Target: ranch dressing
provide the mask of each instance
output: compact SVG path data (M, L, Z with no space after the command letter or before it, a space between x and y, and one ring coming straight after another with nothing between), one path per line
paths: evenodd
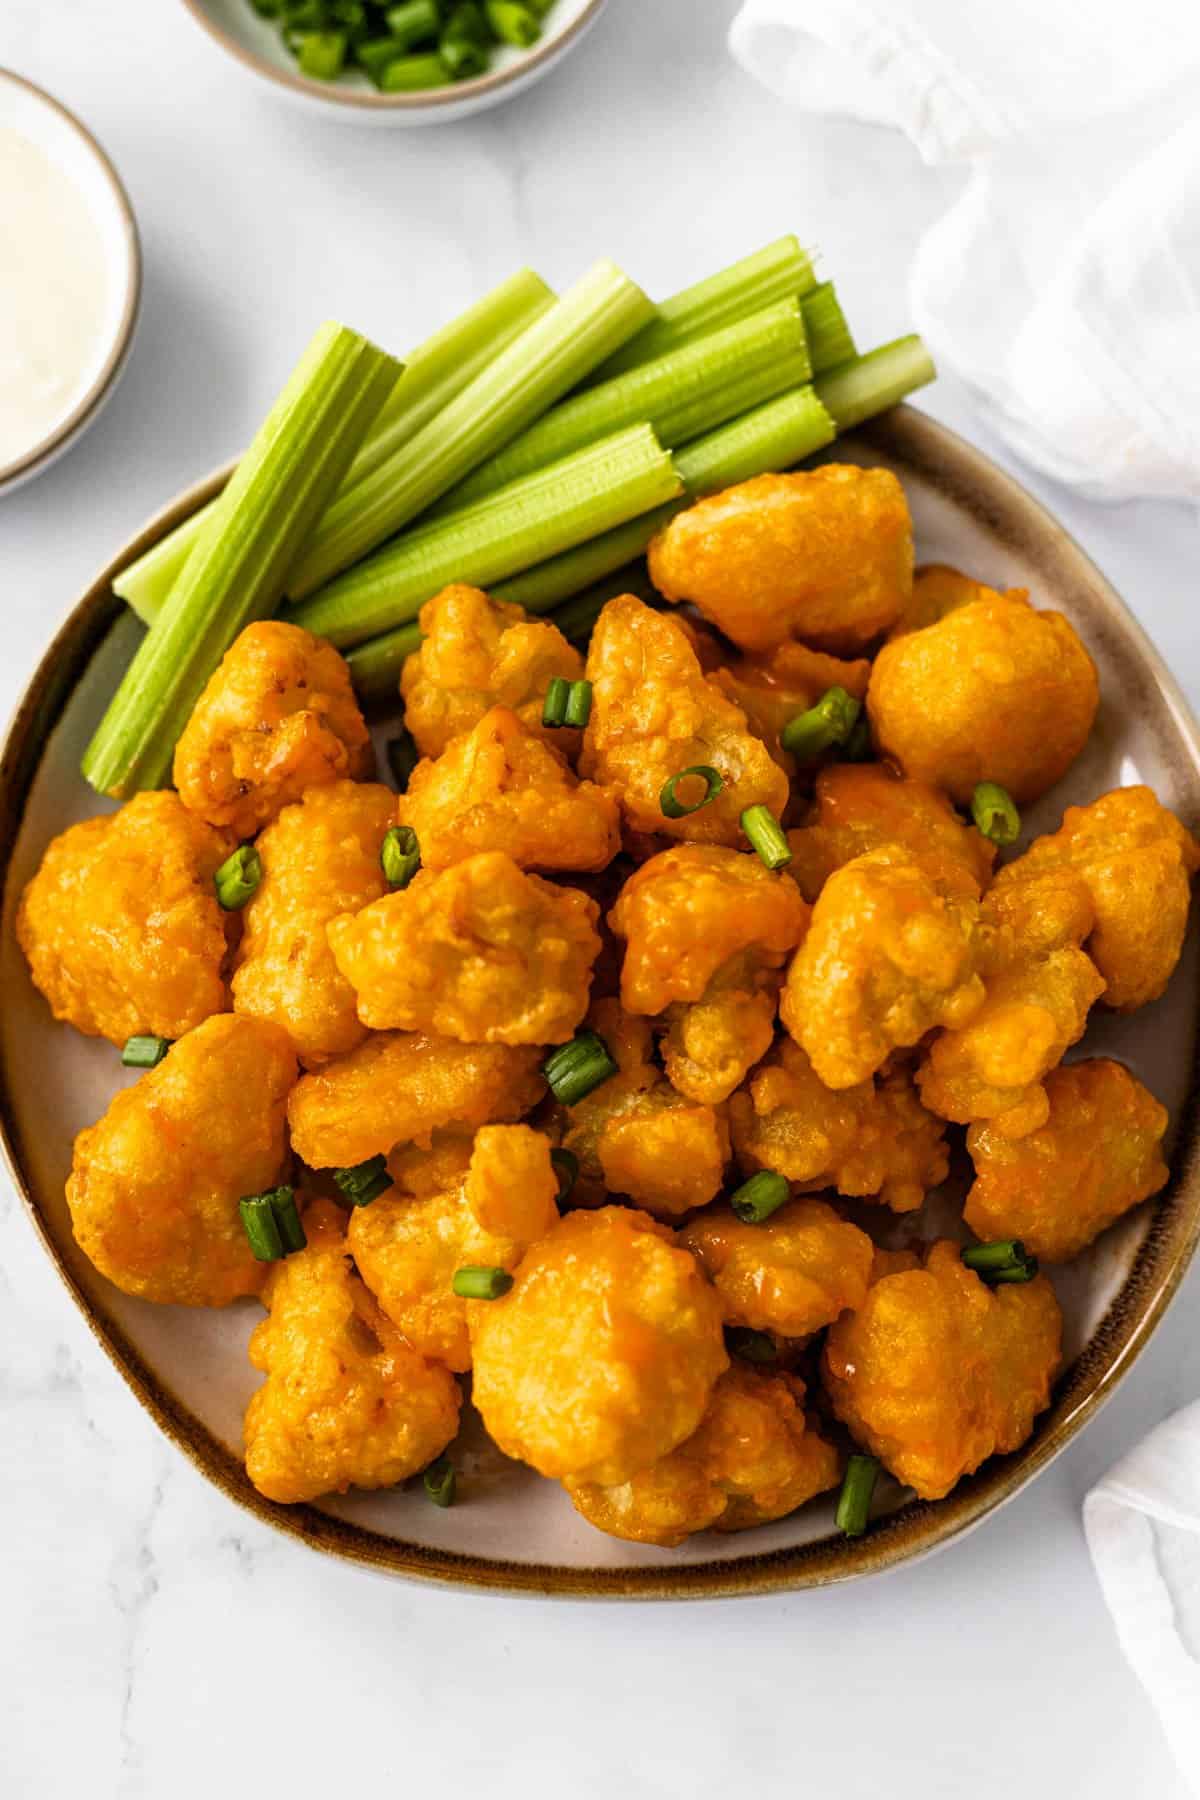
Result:
M37 145L13 129L0 128L0 468L19 459L44 439L70 414L99 372L110 315L110 279L101 235L77 186Z

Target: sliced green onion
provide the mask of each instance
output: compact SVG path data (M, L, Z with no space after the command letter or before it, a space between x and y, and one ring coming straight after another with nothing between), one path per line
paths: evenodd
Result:
M280 1260L283 1255L282 1242L269 1193L243 1198L239 1201L239 1214L254 1257L261 1262Z
M127 1039L121 1053L121 1062L125 1067L148 1069L155 1067L165 1058L173 1041L161 1036L145 1035L134 1035Z
M854 359L858 352L833 284L824 281L800 302L813 374L828 372Z
M440 53L399 57L388 62L378 77L378 86L383 93L392 93L421 91L446 85L456 77L456 70L451 67L445 56ZM466 45L461 47L459 66L479 56L474 46Z
M982 782L975 787L971 803L972 818L982 835L1002 847L1009 847L1019 839L1021 824L1019 811L1006 789L996 783Z
M543 710L542 724L547 728L556 728L565 725L567 702L571 685L570 681L564 677L553 677L548 684Z
M571 1151L556 1146L550 1153L550 1160L558 1178L558 1191L557 1200L559 1205L564 1204L573 1190L579 1175L579 1160Z
M453 1465L447 1456L442 1455L427 1467L422 1477L425 1494L437 1506L447 1508L453 1505L456 1497L456 1473Z
M452 1279L452 1291L459 1297L478 1300L495 1300L507 1293L513 1287L513 1275L505 1269L497 1266L465 1266L456 1270Z
M593 694L592 683L585 679L573 681L567 701L565 722L568 728L585 729L589 723Z
M665 782L659 794L660 810L664 816L673 819L683 818L696 812L716 798L724 789L724 778L717 769L709 765L693 765L676 773ZM677 797L677 785L687 779L702 779L705 784L705 793L689 805Z
M812 761L829 749L846 743L859 719L861 703L840 686L834 686L825 692L813 706L789 720L780 733L779 744L802 765Z
M448 31L443 33L438 45L438 58L444 71L455 80L468 80L483 74L489 66L489 55L485 46L466 36L455 36Z
M485 12L492 29L501 42L520 48L527 48L537 41L541 34L541 28L538 16L525 5L512 0L485 0Z
M493 42L493 34L478 0L459 0L450 9L444 28L444 34L454 39L470 41L485 49Z
M440 28L440 12L435 0L403 0L403 3L390 6L385 15L386 25L391 38L399 43L401 49L407 49L436 39Z
M743 1360L760 1365L774 1363L778 1358L778 1352L774 1341L768 1333L748 1327L732 1326L726 1328L724 1333L726 1345L730 1352Z
M871 1502L881 1466L876 1457L856 1452L849 1457L834 1519L838 1528L847 1537L861 1536L866 1530Z
M380 1154L354 1166L334 1169L333 1180L345 1200L356 1207L369 1205L395 1184L387 1170L386 1157Z
M394 890L402 890L408 886L422 865L419 841L415 830L408 826L393 826L386 832L380 852L380 864L390 887Z
M918 334L911 334L873 350L833 373L819 377L814 385L821 400L835 421L839 433L902 401L909 393L933 380L937 369Z
M740 821L742 829L765 866L772 871L788 866L792 859L792 853L780 823L764 804L757 804L741 812Z
M989 1285L1030 1282L1038 1272L1038 1259L1027 1252L1021 1240L997 1240L964 1248L961 1253L961 1261Z
M257 890L262 878L261 858L253 845L242 845L221 864L213 878L219 904L226 911L238 910L245 905Z
M561 677L555 677L549 682L543 713L543 725L548 728L568 727L582 730L588 724L592 701L592 683L583 679L571 682Z
M335 80L344 67L347 42L345 34L340 32L311 32L301 37L296 48L297 61L301 73L311 78L327 81Z
M790 1191L788 1182L781 1174L767 1170L760 1170L738 1187L730 1197L730 1205L736 1216L744 1223L762 1224L788 1200Z
M281 1186L271 1192L269 1196L284 1255L291 1254L307 1247L307 1239L295 1201L293 1189L289 1186Z
M841 748L841 759L847 762L861 763L870 760L873 754L873 745L869 719L864 710L860 715Z
M397 792L405 792L412 774L420 760L419 752L410 733L405 729L387 741L386 752L390 770L397 785Z
M618 1067L602 1038L593 1031L584 1031L577 1034L570 1042L555 1049L543 1062L542 1071L557 1101L564 1106L571 1106L584 1098L617 1072Z

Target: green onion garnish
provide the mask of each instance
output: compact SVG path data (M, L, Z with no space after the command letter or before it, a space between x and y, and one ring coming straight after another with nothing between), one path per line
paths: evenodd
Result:
M765 866L772 871L788 866L792 859L792 852L779 822L764 804L757 804L743 811L740 818L742 829Z
M164 1037L147 1035L134 1035L127 1040L122 1050L121 1061L124 1066L132 1068L150 1069L158 1065L168 1053L172 1041Z
M419 91L445 85L455 77L440 55L428 54L399 57L389 61L379 74L378 85L381 91L387 93Z
M237 910L244 906L255 893L262 879L262 866L258 851L251 845L241 845L217 870L214 878L217 900L225 911Z
M729 1202L736 1216L745 1223L762 1224L788 1200L790 1191L788 1182L783 1176L773 1171L760 1170L734 1191Z
M391 888L396 890L405 889L420 868L421 861L419 841L415 830L408 826L394 826L389 829L384 838L380 855L380 863Z
M856 1453L849 1458L839 1498L835 1517L838 1528L848 1537L861 1536L866 1529L871 1501L880 1469L880 1462L871 1455Z
M568 1199L578 1178L579 1170L578 1158L571 1151L556 1147L550 1152L550 1160L558 1178L558 1190L557 1201L560 1206Z
M724 789L724 779L718 770L709 765L694 765L677 772L663 786L660 792L660 809L665 817L676 819L691 815L716 798ZM703 796L690 805L679 800L676 796L677 784L689 778L700 778L706 783Z
M859 763L870 760L873 753L873 746L869 719L865 712L861 712L859 717L841 748L841 759L846 762Z
M423 1474L423 1485L428 1498L437 1506L447 1508L454 1504L456 1493L456 1473L453 1465L447 1456L441 1455L427 1467Z
M961 1261L990 1285L1025 1283L1032 1280L1038 1272L1038 1259L1027 1252L1021 1240L997 1240L964 1248L961 1253Z
M283 1186L262 1193L242 1198L239 1203L239 1213L254 1256L258 1261L274 1261L306 1247L307 1240L290 1186Z
M586 680L569 681L561 677L553 677L548 685L543 712L543 726L549 728L568 727L584 729L590 716L592 697L592 685Z
M385 15L387 28L391 38L403 50L435 40L440 26L440 14L435 0L403 0L403 3L390 6Z
M571 1106L584 1098L617 1072L617 1066L602 1038L592 1030L579 1033L568 1043L554 1050L543 1062L542 1071L556 1099L564 1106Z
M469 37L452 35L447 29L439 42L438 53L443 68L455 80L467 80L482 74L487 70L489 61L487 49Z
M359 1207L368 1205L395 1184L387 1171L385 1155L380 1154L357 1165L333 1170L333 1179L341 1194L351 1205Z
M779 741L782 748L803 764L810 762L827 750L846 743L859 718L862 704L840 686L834 686L825 692L813 706L792 718L781 731Z
M485 0L486 16L493 31L500 41L519 48L528 48L540 37L541 28L537 15L525 5L513 0Z
M387 759L399 792L405 792L410 778L420 759L418 751L410 733L404 729L400 734L388 740L386 746Z
M490 1301L500 1298L510 1290L513 1284L513 1275L503 1268L496 1266L465 1266L455 1271L452 1281L452 1291L459 1297L470 1299Z
M301 73L315 79L332 81L340 74L344 65L347 43L346 35L342 32L306 32L293 46Z
M296 1206L293 1189L289 1186L281 1186L270 1193L271 1204L283 1249L285 1255L304 1249L307 1243L307 1238Z
M982 782L975 787L972 797L971 810L975 824L983 836L1002 847L1008 847L1016 842L1020 834L1021 824L1019 811L1006 789L996 783Z
M725 1329L725 1342L730 1352L743 1360L757 1364L770 1364L777 1360L776 1344L767 1332L740 1326L732 1326Z
M585 678L572 682L567 701L565 723L570 728L585 729L589 721L592 702L592 683Z

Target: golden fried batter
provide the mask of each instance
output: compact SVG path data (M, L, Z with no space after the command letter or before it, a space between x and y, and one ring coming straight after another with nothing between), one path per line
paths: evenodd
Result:
M525 874L506 853L480 853L439 873L419 874L408 887L330 923L327 936L339 969L357 993L359 1019L371 1028L425 1030L470 1043L557 1044L570 1038L587 1009L591 969L602 946L595 928L599 908L580 891Z
M966 1141L977 1172L963 1215L980 1239L1017 1238L1034 1254L1050 1262L1064 1262L1078 1254L1121 1215L1164 1187L1170 1173L1160 1151L1168 1117L1166 1110L1120 1063L1094 1058L1050 1071L1044 1083L1050 1111L1043 1127L1015 1140L988 1123L972 1124Z
M66 1191L75 1237L94 1265L126 1293L162 1303L218 1306L260 1289L265 1268L253 1258L239 1215L238 1200L276 1185L286 1166L285 1101L298 1072L287 1035L271 1023L218 1014L179 1040L160 1064L114 1097L102 1120L76 1137L73 1165Z
M504 1298L472 1308L473 1397L491 1437L505 1453L528 1462L543 1475L613 1485L627 1481L690 1437L701 1421L718 1375L729 1365L723 1344L720 1303L691 1255L676 1246L671 1231L637 1210L610 1207L570 1213L531 1249L517 1270L514 1287Z
M519 605L493 600L477 588L455 583L424 604L419 619L423 639L420 650L405 661L401 679L406 724L423 757L439 757L454 738L473 728L497 703L513 711L534 735L543 735L542 714L546 689L554 676L575 680L583 675L583 658L552 623L527 616ZM565 753L579 742L578 732L546 731Z
M449 1127L470 1130L486 1122L516 1120L533 1107L545 1090L540 1071L541 1052L533 1047L514 1048L502 1045L467 1045L418 1033L397 1032L370 1036L358 1049L299 1080L288 1102L288 1118L294 1150L310 1168L351 1167L408 1142L429 1146L436 1131Z
M763 741L773 758L792 778L797 772L796 758L782 748L779 739L784 726L795 716L810 709L830 688L840 687L860 702L865 699L872 664L866 659L844 660L812 649L792 639L765 653L719 660L715 667L705 669L715 684L745 713L751 730Z
M944 1123L922 1107L908 1069L902 1067L837 1092L820 1082L804 1050L785 1037L730 1100L730 1127L737 1159L747 1173L767 1167L799 1188L813 1191L832 1187L843 1196L876 1199L896 1212L914 1211L923 1203L926 1193L946 1178L949 1166Z
M717 1380L704 1418L695 1433L674 1451L620 1485L607 1487L571 1479L564 1483L576 1510L601 1531L631 1541L676 1548L691 1534L708 1529L737 1532L788 1515L814 1496L836 1485L840 1474L840 1455L803 1413L804 1384L789 1374L766 1374L735 1363Z
M198 700L175 751L174 780L184 804L211 824L227 828L246 839L313 787L342 777L361 778L371 773L374 763L369 734L355 699L346 662L329 643L294 625L274 620L251 624L238 636Z
M247 1471L254 1485L269 1499L283 1503L299 1503L354 1486L371 1489L393 1486L427 1466L456 1434L460 1399L457 1383L445 1370L427 1363L388 1321L350 1265L343 1214L329 1200L317 1199L303 1213L309 1247L272 1266L264 1297L270 1315L255 1328L249 1347L250 1360L267 1378L248 1403L244 1426Z
M778 816L788 801L788 779L747 724L745 715L703 672L688 637L675 621L628 595L608 601L590 639L587 674L593 685L593 705L580 762L580 772L616 792L629 827L686 841L743 845L739 814L751 805L765 804ZM669 778L694 765L713 766L724 780L722 793L686 817L673 819L662 814L659 795ZM688 805L695 797L682 785L677 796Z
M1016 1449L1029 1437L1035 1416L1049 1404L1051 1382L1060 1362L1061 1314L1052 1286L1044 1275L1025 1285L1004 1285L992 1290L962 1264L958 1245L945 1240L931 1247L925 1268L890 1274L877 1281L858 1310L842 1318L829 1332L822 1364L824 1382L835 1411L861 1446L877 1456L896 1478L925 1499L940 1499L992 1454Z
M801 1198L788 1201L761 1224L743 1223L724 1202L709 1209L680 1232L680 1241L694 1253L715 1284L728 1323L770 1331L787 1338L801 1338L831 1323L847 1308L860 1307L867 1290L874 1250L870 1237L840 1216L824 1200Z
M303 1064L311 1068L355 1048L368 1034L358 1018L354 991L338 970L325 931L330 919L367 905L389 891L379 860L383 838L394 820L395 796L384 785L339 781L310 789L300 803L286 807L257 840L263 870L260 885L243 910L244 927L232 983L235 1012L272 1020L286 1029Z
M958 803L968 805L977 784L986 780L1004 786L1018 804L1034 801L1066 773L1087 742L1099 702L1096 668L1071 624L1059 613L1034 610L1026 601L1007 594L961 606L936 623L887 643L875 659L866 702L876 745L908 775L942 788Z
M1019 588L997 590L966 575L947 565L929 564L917 567L914 575L912 596L908 606L888 633L889 640L938 622L950 613L977 601L1006 598L1024 602L1028 601L1028 590Z
M794 858L788 869L808 901L815 901L829 876L857 856L891 843L902 847L919 863L941 892L978 899L990 880L997 849L972 825L966 825L943 794L923 781L908 779L879 764L836 764L821 771L816 780L814 810L802 829L787 834Z
M761 475L703 500L677 515L651 543L648 566L656 588L671 601L690 601L736 644L750 650L766 650L791 636L828 651L852 655L889 627L907 606L912 588L913 552L911 519L901 485L890 471L832 464L811 471Z
M918 861L898 846L887 846L858 856L828 877L814 908L810 929L787 973L780 1008L785 1028L807 1053L820 1080L833 1089L851 1088L876 1073L894 1048L915 1045L932 1027L964 1025L983 1004L984 987L976 970L977 905L968 895L941 892Z
M213 874L235 847L234 840L191 815L172 792L141 793L117 812L81 822L53 840L22 897L15 930L35 982L56 1016L88 1035L105 1037L119 1045L138 1032L176 1039L229 1005L222 970L227 951L226 919L216 899Z
M605 868L620 848L619 813L615 798L589 781L579 782L561 755L526 727L510 709L495 707L469 732L458 737L436 760L419 763L399 804L398 820L417 831L423 866L436 871L482 851L505 851L522 869L593 871Z

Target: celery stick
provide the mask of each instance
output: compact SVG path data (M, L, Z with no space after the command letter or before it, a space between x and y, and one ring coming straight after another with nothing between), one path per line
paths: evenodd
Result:
M317 530L287 585L294 599L308 595L391 536L549 408L637 329L653 311L645 294L611 262L600 262L512 343L447 406L399 450L338 497Z
M783 299L803 297L817 285L812 259L791 234L658 304L653 319L594 372L594 381L603 381Z
M247 623L270 614L279 602L289 567L345 472L398 377L399 363L356 333L329 322L316 333L222 495L159 616L141 644L85 754L82 770L94 789L119 798L163 783L169 776L175 744L202 689L230 644Z
M499 284L414 350L342 484L345 488L365 476L396 451L478 375L499 352L554 303L554 293L531 269L523 269ZM218 504L216 499L127 568L114 580L114 589L148 625L157 616L192 547Z
M799 301L786 300L565 400L478 468L439 502L432 516L460 509L513 480L635 422L649 422L661 442L672 449L748 411L782 391L804 384L811 374Z
M835 421L839 431L844 431L903 400L906 395L935 379L936 368L921 338L914 334L893 341L870 352L815 383L816 391Z
M361 701L367 704L395 696L401 668L404 661L419 648L422 634L415 620L379 637L373 638L349 650L346 655L355 689Z
M669 455L662 449L649 426L639 424L518 481L459 512L409 532L289 613L294 622L342 646L355 644L412 620L423 602L452 580L486 586L606 531L680 493L682 484Z
M800 306L808 343L813 374L818 374L834 369L853 359L857 353L855 343L832 282L823 282L801 301Z

